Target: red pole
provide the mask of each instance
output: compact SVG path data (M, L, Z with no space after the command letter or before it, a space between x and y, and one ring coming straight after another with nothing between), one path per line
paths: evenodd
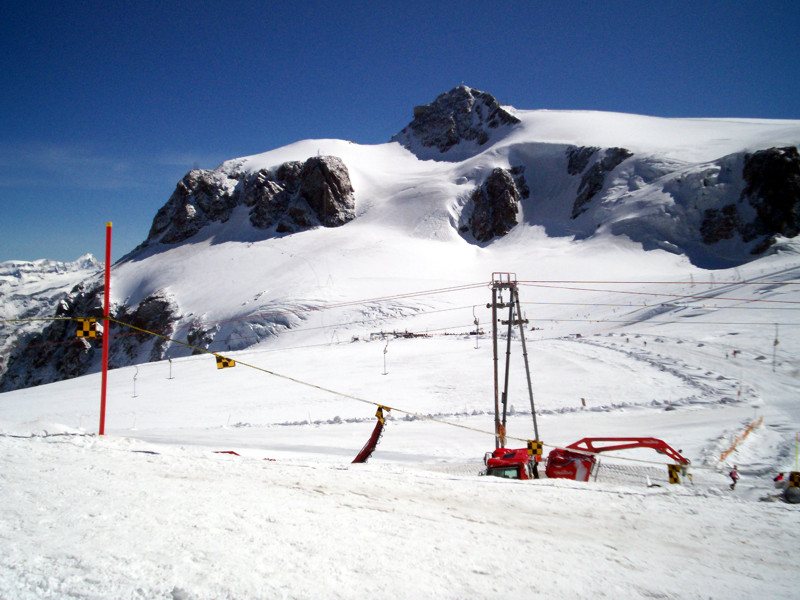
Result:
M108 355L110 332L110 323L108 319L110 313L109 308L110 286L111 252L112 223L107 221L106 228L105 270L104 291L104 312L103 329L102 352L101 406L100 413L99 435L104 435L105 423L107 378L108 364Z

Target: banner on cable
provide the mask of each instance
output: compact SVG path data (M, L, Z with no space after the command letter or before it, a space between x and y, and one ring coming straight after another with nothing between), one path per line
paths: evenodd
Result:
M235 360L227 358L220 355L215 355L216 359L216 363L217 369L222 369L234 367L236 366Z
M354 463L365 463L369 458L378 444L384 428L385 422L384 410L388 412L392 409L379 405L376 414L377 422L370 437L367 442L352 462Z

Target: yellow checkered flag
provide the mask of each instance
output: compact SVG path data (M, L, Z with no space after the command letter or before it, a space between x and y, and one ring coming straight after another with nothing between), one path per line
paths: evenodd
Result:
M220 369L234 367L236 364L234 360L219 355L215 355L216 359L217 368Z
M97 323L95 318L78 318L77 337L80 338L97 338Z
M527 441L528 453L529 456L541 456L543 451L543 443L540 441L532 440Z

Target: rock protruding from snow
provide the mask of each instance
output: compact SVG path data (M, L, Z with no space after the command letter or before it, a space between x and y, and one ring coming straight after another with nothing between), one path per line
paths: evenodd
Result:
M456 146L465 144L472 150L479 150L489 142L493 132L520 123L519 119L503 108L491 94L462 85L439 96L432 103L414 108L414 120L398 134L391 138L418 156L428 158L451 158L440 156ZM458 156L456 160L464 157Z
M252 225L260 229L268 229L274 226L277 233L291 233L316 226L335 227L343 225L355 217L354 192L346 165L336 156L320 156L310 158L304 162L288 162L273 171L263 169L243 179L242 190L243 204L251 206L250 219Z
M317 226L332 227L343 225L355 217L354 192L347 168L340 158L333 156L316 156L302 162L287 162L274 169L262 169L251 174L240 171L238 162L232 160L213 171L191 170L178 184L175 191L165 205L158 211L145 244L156 243L174 244L187 240L211 223L227 221L236 207L243 205L250 208L250 222L255 228L267 230L273 228L278 233L290 233Z
M604 188L606 181L606 176L619 166L622 162L634 154L625 148L609 148L602 150L591 147L585 147L577 148L573 147L567 151L568 159L568 172L572 175L583 174L576 199L574 203L571 218L575 219L588 209L589 202ZM594 158L594 162L591 167L587 168L588 163Z
M0 392L8 391L75 377L86 373L91 367L94 355L93 343L86 339L76 337L77 323L69 318L75 316L102 319L103 313L101 287L86 289L86 284L80 283L74 287L68 295L59 301L54 316L58 319L51 322L40 331L30 333L20 338L17 348L12 351L8 359L6 371L0 379Z
M580 175L586 168L594 154L601 149L597 147L574 147L574 146L567 149L568 166L567 170L569 175Z
M709 208L704 211L700 231L704 243L710 245L740 236L743 242L751 244L751 254L761 254L773 244L776 236L793 237L800 234L800 156L796 147L766 149L745 155L737 161L741 168L742 191L737 203L731 201L720 207ZM708 177L704 186L709 187Z
M347 169L342 161L335 156L310 158L303 164L298 177L298 189L294 199L296 204L301 204L300 218L290 210L287 214L302 227L314 226L316 220L324 227L334 227L342 225L354 218L355 205L352 186ZM306 205L310 208L310 212L305 210Z
M213 221L227 221L235 205L233 194L238 181L220 168L214 171L195 169L187 174L177 185L175 190L165 205L156 213L146 242L157 241L167 244L179 243L191 237Z
M514 177L511 172L501 168L495 168L480 187L476 188L472 195L473 209L470 221L470 231L478 242L486 242L496 237L504 236L518 223L517 218L521 194Z
M97 276L103 265L89 253L72 262L63 262L44 259L33 261L8 261L0 263L0 319L22 319L12 327L0 327L0 377L5 372L10 352L28 335L41 329L42 323L34 319L51 317L59 304L79 282Z
M40 331L31 333L20 339L18 347L10 353L6 371L0 379L0 392L53 382L80 376L99 369L101 348L103 312L103 285L79 283L67 296L60 300L54 315L57 320L53 320ZM158 336L144 334L112 321L110 331L114 342L109 358L109 368L114 368L165 359L168 341L159 335L169 337L173 332L174 323L180 318L178 306L166 293L159 291L147 297L134 308L123 306L112 306L112 318L142 330L159 334ZM93 340L76 337L78 317L96 318L98 322L98 337Z
M159 290L143 299L133 310L123 305L117 309L115 318L139 329L122 328L121 333L131 333L138 330L143 330L159 334L158 336L142 334L138 335L123 335L114 342L114 351L110 357L110 367L116 368L133 364L163 360L166 356L168 345L167 337L173 335L175 324L180 318L180 310L175 300L163 290Z
M708 244L714 244L723 240L732 239L737 233L742 231L743 225L739 213L735 204L728 204L720 208L709 208L704 211L703 216L703 220L700 225L700 233L703 243Z
M743 177L746 183L743 196L757 212L760 227L766 235L778 234L787 237L793 237L800 234L800 156L796 147L785 147L762 150L746 156L743 172Z

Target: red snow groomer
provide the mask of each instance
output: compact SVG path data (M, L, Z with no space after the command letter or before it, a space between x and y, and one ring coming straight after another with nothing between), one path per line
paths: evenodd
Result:
M485 455L484 460L487 468L484 474L492 476L515 479L527 479L538 478L537 466L536 463L541 457L536 455L531 456L528 448L511 449L505 448L498 448L492 452Z
M607 438L584 438L564 448L556 448L549 453L546 463L545 473L548 478L563 478L587 482L596 464L596 454L609 451L631 449L640 447L653 449L658 453L666 455L681 465L688 465L690 461L684 457L662 440L649 437L645 438L633 437L612 437ZM608 443L608 445L595 445L599 443Z

